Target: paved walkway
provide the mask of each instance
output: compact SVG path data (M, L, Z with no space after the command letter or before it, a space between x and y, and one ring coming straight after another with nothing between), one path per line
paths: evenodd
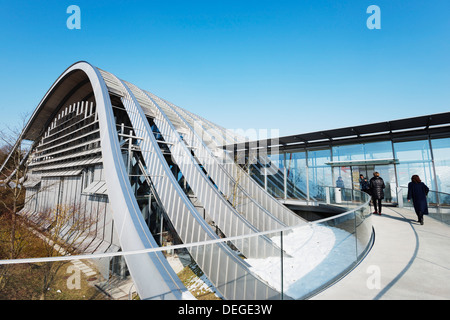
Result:
M408 209L393 208L385 207L381 216L373 215L372 220L375 232L375 242L372 249L364 260L349 274L331 287L315 296L311 300L406 300L415 300L450 299L450 226L425 216L424 225L420 225L414 212Z

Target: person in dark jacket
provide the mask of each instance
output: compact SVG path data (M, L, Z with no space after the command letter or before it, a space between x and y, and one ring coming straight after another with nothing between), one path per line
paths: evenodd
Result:
M384 199L384 190L385 186L384 181L380 176L378 172L374 172L373 174L374 176L370 179L369 183L370 191L375 209L374 214L378 214L381 215L382 207L381 201Z
M369 183L367 180L368 179L364 177L361 173L359 181L360 185L360 190L368 194L370 194Z
M408 193L407 198L408 202L413 201L414 208L416 213L418 217L418 221L422 226L424 223L423 216L428 214L427 196L430 189L423 183L418 175L412 175L411 181L408 185Z

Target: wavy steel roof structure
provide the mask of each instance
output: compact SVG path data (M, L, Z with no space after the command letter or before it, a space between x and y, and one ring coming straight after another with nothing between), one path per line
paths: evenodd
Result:
M129 251L159 247L158 241L152 234L155 212L162 212L162 216L167 219L184 244L220 238L211 226L212 220L225 236L238 236L306 223L270 195L219 146L232 142L222 128L86 62L77 62L64 71L48 91L34 112L24 130L21 139L34 141L26 160L29 171L26 183L28 195L34 196L34 200L27 204L25 210L32 215L59 204L82 203L88 213L102 215L102 222L98 224L95 237L88 243L96 251L118 250ZM189 253L225 299L279 299L280 293L250 272L249 267L236 251L247 257L267 257L280 255L280 249L268 238L256 237L252 240L233 243L234 249L224 243L217 243L207 247L192 247ZM124 257L141 299L181 299L186 290L162 253L151 253L144 255L131 255Z

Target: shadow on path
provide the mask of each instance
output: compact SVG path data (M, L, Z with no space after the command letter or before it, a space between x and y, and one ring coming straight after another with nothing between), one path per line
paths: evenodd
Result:
M401 217L397 217L386 215L383 217L387 218L407 222L410 226L414 233L416 239L416 243L414 252L411 258L403 270L388 284L374 297L374 300L378 300L390 290L402 277L409 269L413 263L417 256L419 248L419 238L417 233L413 225L414 224L419 224L413 219L409 219L404 216L393 208L389 208Z

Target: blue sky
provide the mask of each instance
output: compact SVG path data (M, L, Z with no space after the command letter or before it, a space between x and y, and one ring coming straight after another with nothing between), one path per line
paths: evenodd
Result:
M450 18L450 1L313 0L307 1L267 1L261 0L217 1L4 1L0 0L0 56L2 63L0 82L0 126L18 122L21 114L32 112L48 89L60 74L75 61L85 60L172 102L230 129L277 129L281 135L295 134L450 111ZM70 30L66 27L67 7L74 4L81 8L81 30ZM381 30L369 30L366 25L368 6L374 4L381 8Z

